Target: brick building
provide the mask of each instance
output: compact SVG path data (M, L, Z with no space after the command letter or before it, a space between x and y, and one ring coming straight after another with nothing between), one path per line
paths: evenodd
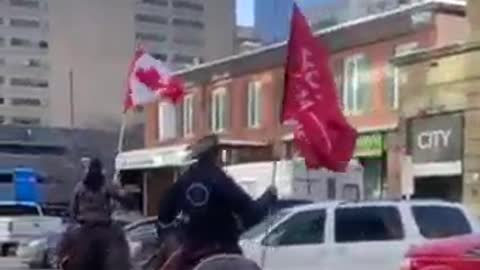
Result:
M399 110L400 120L398 132L399 136L399 143L403 143L413 161L413 188L414 196L423 197L437 197L464 203L480 214L480 146L479 142L480 134L479 124L480 114L479 110L480 98L480 1L470 0L467 12L470 25L471 35L466 41L449 44L449 45L399 57L394 60L399 69L401 80L400 88L401 96L401 106Z
M187 82L189 92L182 105L175 107L165 103L151 105L146 108L145 140L147 149L121 155L117 160L117 167L124 170L149 169L144 179L145 200L158 199L162 189L158 186L166 186L174 179L186 146L196 139L212 132L218 133L222 140L225 160L228 164L275 159L279 157L273 153L282 153L282 158L291 158L294 154L291 132L280 125L279 115L283 90L283 68L285 60L286 43L279 43L268 47L197 66L177 73ZM398 122L398 72L389 62L390 58L414 50L441 46L452 40L463 40L466 36L465 4L440 0L411 5L377 15L363 18L320 31L316 35L328 45L332 54L332 69L335 74L341 100L348 118L360 133L357 149L355 156L365 167L365 194L367 198L375 198L383 195L384 190L389 190L389 179L395 179L395 168L400 150L395 133ZM145 210L155 211L153 206Z

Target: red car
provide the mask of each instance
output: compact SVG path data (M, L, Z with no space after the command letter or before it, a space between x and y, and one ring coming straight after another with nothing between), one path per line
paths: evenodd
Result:
M467 235L439 240L435 240L421 245L412 247L407 254L401 269L404 270L480 270L480 235Z

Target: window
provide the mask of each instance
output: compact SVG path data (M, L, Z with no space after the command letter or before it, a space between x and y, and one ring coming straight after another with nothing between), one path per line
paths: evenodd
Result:
M336 179L334 178L328 178L327 181L327 198L330 200L335 200L336 198Z
M396 207L369 207L347 208L340 208L335 210L335 238L338 243L360 242L373 241L390 241L403 239L404 235L400 214Z
M370 65L368 60L364 54L360 54L348 58L345 60L343 102L345 110L348 112L356 114L369 110L371 107L372 91L370 83L371 83L370 72Z
M139 32L137 33L136 34L136 38L142 40L146 41L150 41L163 42L167 40L167 38L163 35L152 33Z
M38 118L22 117L13 117L12 120L12 124L21 125L39 125L41 122L42 121Z
M165 61L163 62L167 61L168 57L166 54L160 53L153 53L152 56L153 57L158 60Z
M1 16L0 18L0 24L1 26L4 22L4 20Z
M226 87L222 87L215 90L212 95L211 112L211 123L212 131L217 132L221 132L225 131L226 127L227 118L226 117L226 108L228 108L226 105L227 100L226 91Z
M184 27L188 27L198 29L203 29L204 27L204 23L199 21L191 20L187 19L175 18L172 20L172 24L175 26Z
M255 128L259 127L261 124L261 116L262 118L261 111L262 107L261 100L261 94L262 96L261 87L261 82L257 81L253 82L249 82L248 87L248 127Z
M241 239L253 239L267 232L270 227L270 226L274 226L276 223L280 221L289 214L290 214L291 210L285 209L287 210L282 210L270 215L261 222L256 225L250 229L241 236Z
M387 94L386 98L388 106L392 109L398 109L399 103L399 73L398 68L391 64L389 62L386 66L386 78L387 90L386 94ZM411 42L409 43L399 45L394 48L394 56L399 56L407 54L417 49L418 47L418 42Z
M5 117L1 115L0 116L0 124L5 124ZM1 183L1 179L0 181Z
M5 103L5 99L2 97L0 97L0 105L6 104Z
M10 81L10 85L13 86L32 87L44 88L48 88L49 84L47 80L43 79L31 78L11 78Z
M173 138L175 138L176 134L176 110L175 105L172 104L168 102L163 102L159 104L159 140L165 140Z
M34 42L31 41L31 40L20 38L12 38L10 41L10 45L13 47L21 47L30 48L34 46Z
M162 25L168 24L168 19L164 17L155 15L147 14L137 14L136 17L135 15L136 21L145 23L160 24L164 24Z
M325 210L313 210L311 211L307 211L296 214L291 217L274 229L267 237L264 242L265 245L270 246L308 245L319 244L324 242L325 226L326 214Z
M189 2L190 1L174 1L173 3L173 7L179 9L184 9L196 11L202 11L204 10L204 6L202 4Z
M41 106L42 104L41 100L40 99L28 98L12 98L11 100L11 104L14 106Z
M20 216L38 216L39 214L39 210L40 209L35 206L16 204L10 205L7 204L0 206L0 215L1 217Z
M5 78L2 76L0 76L0 85L3 85L5 81Z
M35 8L39 8L39 1L37 0L10 0L10 4L11 6L20 7Z
M459 208L436 206L413 206L412 209L415 220L419 228L421 234L428 239L442 238L472 233L472 229L463 212Z
M194 106L194 97L193 95L189 95L184 98L183 105L183 132L184 136L192 135L193 131L193 126Z
M335 83L338 91L338 94L339 102L342 103L343 97L343 88L344 68L344 63L343 59L338 59L333 61L333 71Z
M178 44L183 45L199 47L204 46L205 44L203 40L199 38L185 37L176 37L175 39L174 37L174 42Z
M173 60L174 62L182 64L193 64L195 60L195 57L186 55L175 54Z
M4 47L5 45L5 39L2 37L0 37L0 47Z
M39 20L31 19L16 18L12 18L11 20L10 18L10 26L15 27L32 28L36 28L40 27L40 22Z
M142 0L143 3L154 5L161 6L168 6L168 1L166 0Z

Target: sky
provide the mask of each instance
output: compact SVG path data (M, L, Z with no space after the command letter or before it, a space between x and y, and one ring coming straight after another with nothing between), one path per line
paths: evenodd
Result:
M254 23L254 3L253 5L254 0L236 0L237 4L237 23L238 25L247 26L252 26Z

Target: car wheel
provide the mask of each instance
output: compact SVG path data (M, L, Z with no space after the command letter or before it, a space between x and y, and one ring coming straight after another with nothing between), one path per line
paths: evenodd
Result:
M44 267L48 269L56 269L57 263L57 257L54 250L48 249L45 254L44 263Z

